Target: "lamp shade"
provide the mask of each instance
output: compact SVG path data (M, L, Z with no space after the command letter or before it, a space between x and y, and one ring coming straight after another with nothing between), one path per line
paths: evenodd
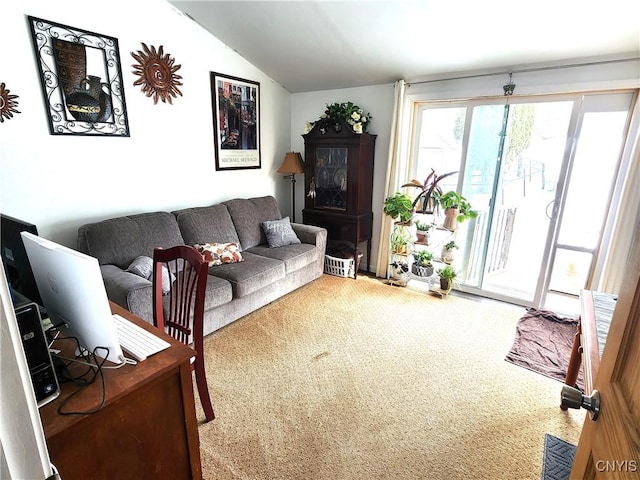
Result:
M300 153L296 152L287 152L282 163L282 164L277 171L278 173L291 174L303 173L303 163L302 158Z

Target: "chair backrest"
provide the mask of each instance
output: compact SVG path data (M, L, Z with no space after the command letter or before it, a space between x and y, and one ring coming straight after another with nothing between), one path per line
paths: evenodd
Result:
M208 271L208 264L194 247L186 245L180 245L164 249L160 248L154 249L153 266L153 316L155 326L164 331L176 339L188 345L192 343L198 355L202 352L203 336L204 301ZM163 268L165 281L163 286Z

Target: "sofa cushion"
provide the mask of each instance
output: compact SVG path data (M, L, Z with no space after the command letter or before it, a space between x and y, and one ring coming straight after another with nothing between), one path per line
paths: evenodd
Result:
M204 308L205 312L212 310L231 301L233 298L233 293L231 283L225 280L214 276L208 275L205 294ZM166 314L168 315L170 304L170 294L163 297L163 303Z
M225 202L236 230L243 250L253 247L260 244L266 244L267 242L265 234L261 226L263 222L282 218L276 202L275 198L271 196L266 196L247 199L235 199Z
M212 309L229 302L233 299L233 292L231 283L221 278L210 275L208 275L205 297L205 311Z
M168 212L153 212L115 218L81 226L78 230L78 249L82 252L97 258L100 265L113 264L125 270L136 257L143 255L152 257L154 248L158 247L167 248L177 245L185 244L174 215Z
M261 245L254 247L247 251L244 254L251 253L283 261L285 265L285 270L287 274L303 268L315 262L318 257L318 249L313 245L301 243L299 244L293 244L277 248L271 248L267 246Z
M209 266L222 265L220 264L242 262L244 260L240 252L239 246L237 242L232 242L230 243L217 243L195 244L194 246L202 255L205 261L207 261Z
M185 209L173 212L185 242L190 245L209 243L223 243L240 242L233 222L225 204L220 204L206 207L198 207Z
M226 264L215 266L209 268L209 275L224 279L231 283L233 291L234 298L239 298L250 294L262 288L281 280L285 277L285 263L279 260L257 255L247 252L243 252L244 262L238 263Z
M266 221L261 224L265 234L268 245L272 248L276 248L288 245L301 243L292 228L290 222L289 217L284 217L284 218L277 220Z

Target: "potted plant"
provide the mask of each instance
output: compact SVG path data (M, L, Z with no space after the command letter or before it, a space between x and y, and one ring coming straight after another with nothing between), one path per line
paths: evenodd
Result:
M466 198L454 190L438 195L438 202L445 212L445 220L443 226L445 228L452 231L457 228L457 223L469 219L476 218L478 214L477 211L473 210L470 204Z
M425 245L429 244L430 229L432 228L432 225L425 222L417 221L415 223L416 229L417 242Z
M318 120L305 123L305 134L309 133L315 124L319 123L321 128L328 130L331 128L340 128L339 120L346 122L353 131L358 134L366 133L372 117L371 113L366 113L361 107L349 101L350 102L335 102L331 104L326 104L325 111Z
M411 238L409 230L403 225L396 225L393 230L391 234L390 240L391 244L391 252L394 254L406 255L409 253L410 243Z
M433 254L429 251L425 249L413 251L413 256L414 262L412 265L412 273L418 276L423 277L428 277L432 275L434 271L433 265L431 262L433 258Z
M450 264L446 266L437 270L437 273L440 279L440 287L443 292L448 293L451 289L453 285L453 281L456 277L457 273Z
M395 260L389 264L392 268L392 278L399 283L404 286L409 279L409 266L407 262L403 261Z
M454 258L454 249L459 249L458 245L452 240L443 245L441 255L443 262L449 264L453 262Z
M394 279L404 283L408 276L409 266L406 257L410 252L412 236L409 227L413 214L412 200L408 195L397 191L393 196L388 197L385 201L383 210L385 214L396 220L390 238L390 244L391 252L394 256L394 262L390 264L392 265L391 275ZM395 260L395 256L400 256L399 260ZM407 267L405 272L401 266Z
M457 171L449 172L442 175L437 175L434 169L431 169L431 172L422 183L416 179L410 180L412 181L401 186L404 187L410 187L420 189L413 202L413 207L417 212L426 213L433 213L436 209L438 205L437 200L439 196L443 193L439 185L439 182L448 177L457 173Z
M387 215L401 223L408 224L410 223L413 215L413 206L411 197L407 194L397 192L392 196L388 197L385 199L383 211Z

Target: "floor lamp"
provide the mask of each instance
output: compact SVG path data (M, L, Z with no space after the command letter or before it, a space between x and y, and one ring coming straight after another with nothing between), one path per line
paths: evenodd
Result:
M297 152L287 152L283 161L277 172L285 174L285 179L290 179L292 188L292 217L291 221L295 223L295 174L304 172L301 154Z

